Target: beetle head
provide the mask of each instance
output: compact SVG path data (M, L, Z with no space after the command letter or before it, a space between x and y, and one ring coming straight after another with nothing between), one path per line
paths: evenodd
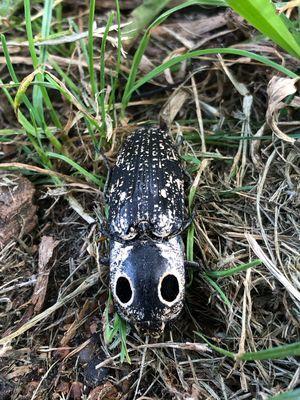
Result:
M125 319L133 324L142 333L158 336L163 332L165 323L177 317L183 306L185 278L184 267L184 251L180 237L175 237L167 241L157 242L146 240L140 240L130 244L123 244L116 242L111 242L110 261L110 283L113 296L119 312Z

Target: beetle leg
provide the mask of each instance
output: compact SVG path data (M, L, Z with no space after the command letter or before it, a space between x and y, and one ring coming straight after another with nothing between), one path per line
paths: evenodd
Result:
M187 269L191 268L192 269L201 269L202 265L200 263L192 261L185 261L184 264L185 268Z
M105 230L107 229L105 228L101 225L99 226L99 230L102 235L103 236L107 238L111 238L111 233L110 235L109 231Z
M124 244L128 243L129 242L111 233L105 228L102 226L100 226L99 229L100 233L105 237L113 241L118 242Z
M185 170L183 170L184 176L184 185L186 191L192 184L193 182L192 176Z
M103 192L105 200L106 198L107 200L107 192L110 180L111 174L111 170L112 170L107 157L102 149L100 149L99 152L101 155L103 159L104 164L108 172L107 174L107 178L105 183Z
M108 199L108 189L110 181L110 177L111 173L109 170L108 173L106 181L104 186L103 193L105 199Z
M104 164L108 171L109 172L111 171L111 167L109 163L108 159L103 150L104 149L99 149L99 152L103 159Z
M195 214L194 211L193 211L190 216L186 219L184 221L182 226L180 230L180 234L188 228L192 223L194 219Z

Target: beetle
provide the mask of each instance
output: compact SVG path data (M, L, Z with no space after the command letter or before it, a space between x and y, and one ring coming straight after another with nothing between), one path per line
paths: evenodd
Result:
M106 199L109 207L108 224L108 235L110 239L109 265L110 273L110 288L119 313L126 320L133 324L139 332L153 336L159 336L163 331L166 323L176 318L182 310L185 291L185 270L184 247L181 235L187 224L185 209L184 190L186 178L178 153L166 130L153 126L144 126L139 128L126 139L119 153L108 180Z

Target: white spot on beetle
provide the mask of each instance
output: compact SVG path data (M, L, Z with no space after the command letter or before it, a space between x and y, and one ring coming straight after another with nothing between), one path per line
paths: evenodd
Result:
M175 181L177 185L178 189L182 189L182 180L178 179L175 180Z
M123 243L113 241L111 244L110 255L110 263L112 268L116 271L120 268L121 263L126 259L131 251L132 251L133 245L126 245L125 247Z
M161 189L160 193L162 197L167 198L167 193L165 189Z
M120 201L124 201L125 199L127 194L125 193L127 192L122 192L120 195Z

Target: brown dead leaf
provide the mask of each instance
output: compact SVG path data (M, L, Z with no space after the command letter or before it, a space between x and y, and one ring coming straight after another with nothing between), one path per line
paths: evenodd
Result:
M93 300L87 299L84 304L78 315L76 317L72 324L71 323L67 330L60 342L60 346L63 347L67 346L71 340L72 340L76 333L78 328L84 323L85 319L86 315L87 316L91 309L96 307L96 303Z
M106 382L106 383L93 389L90 393L88 397L88 400L116 400L120 399L122 395L111 382Z
M14 367L12 372L6 375L6 379L9 380L22 376L23 376L31 372L32 367L28 365L25 365L21 366L16 366Z
M46 294L48 283L49 276L52 264L49 264L55 248L59 242L54 240L53 237L47 236L43 236L39 248L38 274L33 294L28 304L26 311L16 326L15 325L13 329L21 327L30 320L31 317L39 313L43 306ZM8 335L12 332L12 328L11 328L5 332L4 336Z
M267 92L269 99L266 115L267 122L270 127L278 138L285 141L290 143L294 143L295 139L291 138L279 129L278 125L279 111L285 107L286 105L283 100L288 96L294 94L297 90L295 84L298 78L293 79L274 76L270 81L268 85Z
M43 236L40 244L39 251L39 274L44 272L53 254L54 249L57 245L59 242L54 240L54 238L50 236Z
M32 381L27 383L24 391L24 395L28 397L26 398L30 398L34 395L33 394L39 385L39 381Z
M54 238L50 236L43 236L39 248L39 260L38 264L39 264L37 281L35 287L34 293L31 299L31 303L33 304L34 308L34 314L39 313L44 303L48 282L50 270L51 270L51 266L49 263L53 255L53 251L59 242L54 240Z
M23 233L28 233L35 227L37 219L36 214L36 206L33 205L34 187L28 179L16 172L0 171L0 247L8 243L9 241Z
M203 35L212 31L220 28L226 25L227 21L226 12L221 12L214 16L201 15L196 19L191 21L189 20L187 21L184 17L180 20L176 20L176 22L167 23L157 26L151 30L151 35L158 39L160 38L164 40L172 38L176 38L180 42L189 49L193 48L196 43L197 42L193 43L192 40L198 40L199 38L203 39Z
M17 148L15 144L11 143L0 143L0 160L3 159L8 158L13 155L16 151Z
M255 139L256 140L252 140L250 144L250 152L252 161L256 168L256 169L260 170L263 166L259 153L259 151L261 143L260 137L263 136L266 124L263 124L260 128L253 136Z
M56 392L58 393L62 393L60 394L66 395L68 394L70 390L70 386L69 382L67 382L63 381L59 383L56 387Z
M70 391L70 395L71 399L76 400L80 400L83 392L83 384L80 382L75 381L75 382L72 383Z
M167 101L162 108L159 117L161 118L158 118L168 126L170 126L174 120L177 114L182 108L189 96L189 93L185 90L181 88L173 93Z

